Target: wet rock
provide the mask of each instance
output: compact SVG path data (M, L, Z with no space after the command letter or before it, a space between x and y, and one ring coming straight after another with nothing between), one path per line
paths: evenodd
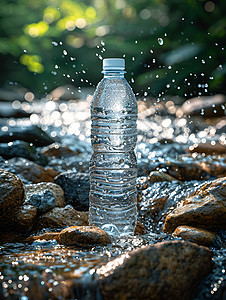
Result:
M100 287L104 299L133 299L162 300L166 299L170 300L181 299L187 300L192 298L196 291L198 284L208 275L212 268L211 253L208 249L189 242L175 241L163 242L141 248L122 255L98 269L97 272L100 278Z
M59 234L59 232L47 232L37 235L28 237L26 240L27 243L33 243L34 241L43 240L47 240L45 241L51 240L55 240Z
M173 232L173 236L181 237L183 239L189 241L194 242L200 245L205 246L213 246L215 243L220 242L220 241L216 234L206 230L193 227L189 226L180 226L176 228L177 229Z
M21 140L30 143L34 144L36 146L40 147L45 146L51 144L55 142L50 136L39 127L34 125L30 126L21 127L15 126L10 127L8 131L2 131L0 127L0 143L6 143L11 142L17 140Z
M75 209L80 210L88 211L89 207L89 191L90 187L89 180L89 174L84 173L80 173L72 171L68 171L70 172L66 172L62 173L54 179L54 182L60 186L64 191L64 193L65 199L67 203L72 205Z
M178 181L177 179L166 173L161 172L157 171L153 171L149 174L148 178L148 182L152 183L159 182L167 181L171 182L174 181Z
M54 157L58 158L65 157L70 157L76 155L78 155L80 153L72 151L71 149L65 146L61 145L58 143L54 143L50 145L43 148L42 148L40 152L44 155L48 157Z
M9 159L15 157L22 157L27 159L31 161L34 161L39 164L44 166L47 165L47 159L43 154L39 153L38 152L35 147L26 142L17 140L9 143L0 143L0 155L6 159Z
M138 219L137 224L137 226L136 224L134 235L144 235L146 231L145 227Z
M13 226L15 231L22 232L27 232L31 230L35 222L37 215L37 209L35 206L29 205L24 205L21 207L15 212L13 220L14 226Z
M52 209L56 206L56 203L54 195L51 191L47 190L42 191L44 192L39 193L35 193L31 195L29 200L30 204L36 207L38 212L38 214L43 214Z
M10 232L4 231L5 232L1 232L0 237L0 245L2 245L8 243L22 243L26 241L26 238L22 235L20 233L11 231ZM0 299L4 299L5 298L1 298L0 296ZM1 292L0 295L1 297Z
M213 195L214 197L226 205L226 177L224 178L219 178L211 182L205 184L201 186L201 188L197 190L194 194L194 195L198 195L202 197L207 196ZM190 203L189 201L186 203Z
M147 188L148 187L147 182L148 177L144 176L140 176L142 177L138 177L137 180L137 188L138 192L143 190Z
M200 162L196 161L192 159L187 160L189 161L180 161L170 162L170 161L159 165L159 169L165 169L168 174L173 177L181 181L202 180L206 180L210 179L211 175L206 172L203 169L200 165Z
M2 169L0 169L0 217L1 215L0 230L1 230L9 228L12 224L12 218L15 212L23 203L25 199L25 193L24 186L22 182L17 176Z
M61 231L57 238L57 242L64 245L71 246L73 245L81 247L85 247L97 244L106 245L112 242L111 241L110 238L106 232L99 228L95 226L73 226L65 229Z
M179 118L180 117L184 115L197 116L201 116L206 118L209 117L214 117L225 116L225 110L224 106L226 103L226 99L224 95L218 94L219 95L212 96L208 96L196 97L188 100L184 102L182 106L177 110L176 114Z
M226 154L226 146L219 143L212 144L210 143L203 143L199 144L195 144L191 146L187 149L188 152L193 153L203 153L207 155L211 155Z
M179 207L174 210L166 217L164 226L163 230L166 232L173 232L178 226L183 225L193 226L198 228L217 229L217 230L226 228L226 200L226 178L220 178L210 183L206 184L199 190L195 192L195 195L187 199L182 207Z
M204 161L200 162L200 165L203 170L213 176L218 177L226 177L226 160L224 157L223 159L219 158L220 159L211 159L211 161Z
M24 158L14 158L9 160L0 166L3 168L3 169L17 175L25 184L44 182L53 182L54 178L59 174L59 172L51 168L45 167L45 168L39 165Z
M70 226L79 226L88 225L88 213L79 211L77 211L70 205L68 205L63 208L56 207L54 208L50 211L39 217L37 224L37 229L48 228L62 228Z
M59 207L63 207L66 205L64 197L64 193L61 187L58 185L54 183L50 182L40 182L42 183L35 184L25 185L25 189L26 197L25 201L26 203L30 203L30 199L33 194L42 194L46 191L50 191L53 195L55 200L55 206Z

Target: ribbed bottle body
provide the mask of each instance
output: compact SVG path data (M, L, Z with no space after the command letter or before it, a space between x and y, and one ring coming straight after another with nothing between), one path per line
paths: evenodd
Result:
M136 122L137 120L137 103L132 90L124 78L112 77L114 78L104 78L98 86L93 98L91 105L91 140L94 153L93 154L90 163L90 199L89 222L91 225L95 225L103 229L111 235L116 236L121 236L133 234L137 220L137 193L136 189L137 167L137 163L134 149L136 144L137 136Z

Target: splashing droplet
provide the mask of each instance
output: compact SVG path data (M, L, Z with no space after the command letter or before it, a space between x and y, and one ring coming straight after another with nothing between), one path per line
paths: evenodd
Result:
M163 44L164 43L162 38L158 38L158 42L161 47Z

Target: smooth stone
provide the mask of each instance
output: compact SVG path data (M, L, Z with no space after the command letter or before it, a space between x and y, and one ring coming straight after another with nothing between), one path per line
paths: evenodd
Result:
M63 208L57 207L54 208L50 211L39 217L37 224L37 229L50 228L62 228L70 226L81 226L88 225L88 213L79 211L77 211L70 205L68 205Z
M211 253L209 249L190 242L178 241L167 241L143 247L124 254L104 265L97 270L100 280L100 288L104 300L132 299L153 300L172 300L179 299L188 300L193 299L199 284L210 272L212 267Z
M98 244L105 245L110 244L111 242L109 235L103 230L98 227L94 226L73 226L65 229L61 231L59 235L57 237L57 243L69 246L75 245L73 246L85 247Z
M206 230L193 227L189 226L180 226L176 228L172 235L175 236L180 237L184 240L191 241L203 246L212 246L217 243L220 243L219 237L215 234L211 232Z
M15 126L11 126L8 131L2 131L0 127L0 143L6 143L11 142L17 140L21 140L30 143L34 144L36 146L40 147L45 146L51 144L55 142L50 136L39 127L34 125L30 125L30 126L21 127Z
M15 212L23 203L25 199L25 192L23 183L18 177L13 174L2 169L0 169L0 213L1 219L0 226L0 230L6 230L10 228L12 224L12 219Z
M28 237L26 240L27 243L33 243L35 241L41 241L45 240L47 241L52 240L56 240L56 239L59 234L59 232L44 232L46 233L42 233L38 235Z
M63 207L66 205L64 197L64 192L60 186L52 182L41 182L41 183L25 185L25 189L26 197L25 202L28 203L29 203L30 198L33 194L42 193L47 190L48 191L52 192L53 196L54 194L55 202L55 206L59 207Z
M157 171L153 171L149 174L148 178L148 182L151 183L167 181L171 182L173 181L177 181L179 180L166 173Z
M187 149L188 152L193 153L203 153L207 155L215 155L226 154L226 146L222 144L218 143L213 144L209 143L201 143L199 144L195 144L191 146Z
M89 209L89 191L90 187L89 178L89 174L85 173L80 173L72 171L68 171L70 172L66 172L62 173L55 178L54 181L57 184L64 190L64 194L65 198L67 204L71 204L76 210L84 211L88 211Z
M183 206L177 208L167 215L164 226L163 230L170 233L174 231L178 226L183 225L193 226L195 227L207 229L214 230L226 229L226 178L220 178L210 183L208 183L202 186L201 189L197 190L192 197L186 199Z
M216 94L218 95L210 96L205 96L192 98L184 102L181 107L177 110L176 114L179 118L180 117L184 115L197 116L205 118L210 117L214 117L225 116L225 112L223 106L225 103L226 105L226 100L225 96L221 94Z
M79 153L71 150L71 149L66 146L61 145L58 143L54 143L52 144L47 146L41 149L40 151L44 156L51 157L61 158L62 157L70 157L79 154L80 152Z
M17 175L24 183L25 184L37 183L42 182L53 182L54 179L60 172L48 167L43 167L39 165L24 158L13 158L2 164L1 167L5 170Z
M18 209L14 215L13 221L14 225L14 230L22 233L30 231L33 227L37 216L37 209L35 206L29 205L24 205Z
M38 152L34 146L29 143L22 141L17 140L12 142L6 143L0 143L0 155L6 159L9 159L15 157L22 157L35 162L39 164L44 166L47 165L47 158L42 154Z

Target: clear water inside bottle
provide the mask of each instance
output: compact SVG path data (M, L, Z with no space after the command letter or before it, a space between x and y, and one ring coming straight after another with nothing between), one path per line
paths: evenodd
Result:
M137 118L137 103L134 95L127 81L123 78L113 77L115 78L104 78L97 87L91 106L91 117L92 121L91 132L91 141L94 152L90 162L90 199L89 222L91 225L95 225L103 229L111 235L118 236L133 235L137 220L137 193L136 189L137 167L136 157L134 152L137 136L136 124Z

